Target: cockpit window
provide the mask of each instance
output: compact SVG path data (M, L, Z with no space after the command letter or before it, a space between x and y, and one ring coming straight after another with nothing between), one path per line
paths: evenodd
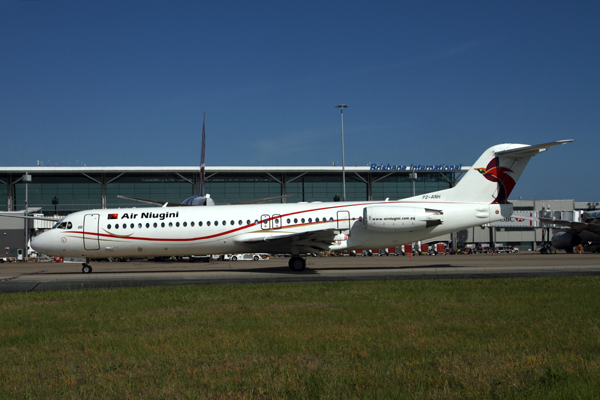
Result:
M53 229L72 229L72 223L67 221L59 221L58 223L54 225Z

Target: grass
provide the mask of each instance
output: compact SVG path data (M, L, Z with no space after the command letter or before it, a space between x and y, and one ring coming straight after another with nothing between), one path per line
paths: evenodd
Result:
M600 391L600 277L574 278L394 281L130 288L120 289L7 294L0 296L0 398L170 398L320 398L497 399L508 398L594 398Z

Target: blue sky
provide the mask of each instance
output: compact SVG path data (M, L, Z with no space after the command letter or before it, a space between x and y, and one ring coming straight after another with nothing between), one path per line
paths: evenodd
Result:
M562 139L578 139L574 143L549 150L531 161L510 198L600 201L596 153L600 123L600 3L590 1L560 2L516 1L362 2L134 1L0 0L0 135L3 146L0 166L35 166L40 159L45 165L132 166L198 165L203 112L207 114L207 164L220 166L327 165L341 162L340 115L335 104L349 104L344 116L346 164L472 164L488 146L504 142L535 144Z

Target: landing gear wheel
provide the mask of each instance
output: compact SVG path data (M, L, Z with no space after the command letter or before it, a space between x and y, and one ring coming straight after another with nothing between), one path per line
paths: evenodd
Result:
M255 255L253 258L254 261L258 261L259 259L259 257Z
M288 264L290 269L293 271L302 271L304 270L306 266L306 262L303 258L295 256L290 259Z
M231 257L232 262L233 261L237 261L237 257L236 256L232 256L234 257Z
M91 273L92 271L92 267L88 264L82 264L82 273L87 274Z

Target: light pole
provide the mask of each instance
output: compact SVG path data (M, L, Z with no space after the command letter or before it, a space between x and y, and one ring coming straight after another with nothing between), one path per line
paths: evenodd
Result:
M341 126L342 148L342 164L343 186L343 201L346 201L346 197L345 176L345 166L344 145L344 141L343 120L343 109L348 107L348 106L344 104L340 104L340 105L335 106L335 108L340 108L341 112Z
M28 230L29 226L28 213L28 183L32 181L32 177L26 172L22 179L25 183L25 209L24 213L25 219L24 217L25 223L25 237L24 260L28 255L28 248L29 234Z
M409 174L409 178L412 182L413 190L413 196L416 196L415 185L415 183L417 179L417 173L415 172L410 172Z

